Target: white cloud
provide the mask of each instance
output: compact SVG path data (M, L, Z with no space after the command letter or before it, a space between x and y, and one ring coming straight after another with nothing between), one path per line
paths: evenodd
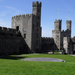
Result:
M10 6L6 6L1 8L5 9L4 10L0 12L0 16L7 16L8 14L12 15L16 15L21 13L22 11L16 8Z
M0 11L0 26L5 27L11 27L11 17L19 14L23 12L22 11L16 8L9 6L1 6L0 9L1 7L2 11ZM9 18L10 16L10 19L8 21L4 19L6 19L6 17Z

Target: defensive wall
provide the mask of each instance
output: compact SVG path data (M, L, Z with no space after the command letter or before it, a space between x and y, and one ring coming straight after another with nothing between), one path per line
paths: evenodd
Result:
M13 54L25 53L26 52L25 49L23 49L26 43L25 42L22 37L20 32L15 29L8 28L4 27L0 27L0 55L4 55Z
M54 43L54 39L49 37L43 37L41 38L42 42L42 49L43 51L41 52L48 52L53 51Z
M41 37L41 32L42 28L40 24L41 24L41 9L42 3L37 1L32 3L33 8L32 10L32 14L26 14L25 16L25 14L13 16L12 19L12 28L0 27L0 54L16 54L23 53L38 52L48 52L53 51L54 53L54 50L59 50L63 49L64 51L64 53L73 53L71 52L75 51L75 37L71 39L74 41L72 41L70 40L71 36L71 20L67 20L66 23L66 27L68 28L64 31L63 29L61 32L61 24L62 20L55 20L54 25L54 30L52 30L52 38L48 37ZM66 45L65 43L66 41Z

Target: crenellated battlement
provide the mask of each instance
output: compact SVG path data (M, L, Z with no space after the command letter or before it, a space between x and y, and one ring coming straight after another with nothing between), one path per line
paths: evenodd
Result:
M1 32L5 33L9 33L16 34L16 29L13 29L4 27L0 27L0 33L3 33Z
M33 2L33 7L37 7L35 6L41 7L42 3L37 1L35 2Z
M63 30L60 32L65 33L69 33L71 31L69 30Z
M62 21L63 20L58 20L60 19L56 20L56 18L54 23L61 23Z
M68 20L65 22L70 23L71 23L71 20Z
M51 37L42 37L41 40L42 38L42 43L45 44L49 44L54 42L54 39Z
M63 32L64 32L64 30L60 31Z
M48 39L52 40L54 38L50 37L42 37L42 39L43 39L50 40Z
M33 14L23 14L21 15L17 15L12 17L12 19L16 19L23 18L24 16L24 18L28 17L32 17L30 16L35 17L35 15Z

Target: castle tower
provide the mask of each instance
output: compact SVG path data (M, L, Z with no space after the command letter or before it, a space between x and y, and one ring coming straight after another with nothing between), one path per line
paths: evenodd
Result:
M72 42L71 37L63 37L63 52L67 54L73 54L73 52L72 49L73 51L72 46Z
M41 17L41 1L40 4L37 0L36 2L33 2L33 14L34 14Z
M62 20L55 20L54 24L55 26L55 30L61 31L61 24Z
M41 22L41 2L35 1L37 2L33 2L33 9L32 13L35 15L36 19L36 21L33 20L34 28L34 32L33 36L35 33L35 37L34 35L35 39L34 39L36 43L35 42L36 45L35 52L40 52L41 48L41 24L40 26Z
M55 25L55 29L54 27L55 30L52 30L52 36L54 39L55 45L55 49L60 50L61 48L61 24L62 20L55 20L54 25Z
M71 37L71 20L67 20L66 22L66 26L68 33L69 37Z
M41 19L41 1L40 4L37 0L36 2L33 2L33 13L32 14L20 15L19 15L12 17L12 28L16 29L20 31L22 36L26 42L28 46L31 51L29 52L40 52L41 46L41 25L40 27Z
M71 20L67 20L66 23L67 30L70 30L71 32Z

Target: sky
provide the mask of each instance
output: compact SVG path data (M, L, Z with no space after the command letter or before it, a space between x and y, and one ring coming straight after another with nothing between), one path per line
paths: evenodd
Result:
M41 13L41 21L42 33L42 37L52 37L52 30L54 30L54 23L55 19L60 19L62 20L62 30L66 30L66 20L72 20L72 25L71 30L72 28L71 37L74 37L75 35L75 0L39 0L37 1L42 2ZM0 0L0 26L5 27L11 28L12 17L16 15L29 14L33 13L32 12L32 3L33 1L36 2L37 0ZM59 18L58 17L58 13L57 9L59 9Z

